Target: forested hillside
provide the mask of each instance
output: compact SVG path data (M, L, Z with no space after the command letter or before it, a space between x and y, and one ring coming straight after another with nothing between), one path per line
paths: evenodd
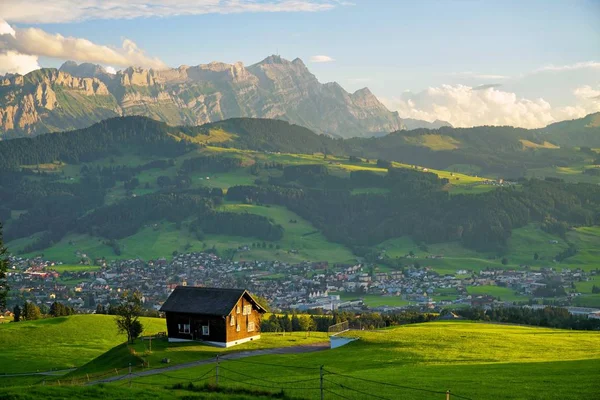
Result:
M286 122L261 119L236 119L195 127L174 127L142 117L128 117L107 120L82 130L0 142L0 219L6 223L5 236L8 241L20 243L18 251L25 253L40 252L74 235L97 237L117 255L123 251L119 242L165 220L187 234L190 247L214 234L253 238L277 244L287 235L282 221L275 222L270 216L238 211L223 206L237 204L284 207L310 223L330 241L345 246L358 255L369 253L373 247L389 239L409 236L416 243L429 244L452 241L477 251L503 253L514 229L535 223L551 234L564 235L570 227L597 225L600 221L600 185L567 183L557 179L520 179L507 184L485 185L486 180L453 172L431 171L409 160L421 160L436 165L465 162L465 157L479 158L489 164L489 169L523 167L525 157L542 164L544 158L539 149L523 149L523 141L542 143L538 133L514 128L490 128L422 130L395 133L381 138L344 140L331 138ZM593 157L593 150L560 152L550 163L561 157ZM496 160L484 156L496 150ZM409 162L401 165L391 159ZM559 151L546 147L545 152Z

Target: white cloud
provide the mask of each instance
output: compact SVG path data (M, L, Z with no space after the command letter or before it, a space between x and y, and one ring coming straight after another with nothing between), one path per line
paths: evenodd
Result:
M3 75L7 73L17 73L23 75L27 73L40 68L38 62L38 58L35 56L19 54L19 53L12 51L8 51L4 53L0 53L0 75Z
M406 118L415 118L430 121L437 119L448 121L455 127L466 127L484 125L508 125L527 128L533 128L542 127L556 121L581 117L593 112L600 111L600 102L588 97L600 96L600 91L589 87L582 87L575 89L574 94L579 99L576 105L565 107L554 107L548 102L541 98L534 99L520 98L514 93L500 90L493 86L478 90L466 85L442 85L438 87L432 87L417 93L405 92L399 97L382 99L383 103L392 110L398 111L400 116Z
M474 79L481 80L501 80L510 79L510 77L505 75L493 74L483 74L470 71L466 71L462 72L451 73L447 75Z
M310 62L317 63L326 63L335 61L336 60L331 57L326 55L316 55L310 57Z
M9 35L14 37L15 36L15 32L13 28L5 21L1 19L0 20L0 35Z
M128 39L123 40L122 46L118 48L96 44L86 39L71 37L65 37L59 34L50 34L38 28L14 29L9 26L8 28L12 29L12 33L0 35L0 49L30 56L43 56L67 60L124 66L139 66L158 69L165 68L166 64L159 59L148 56L132 41ZM6 23L1 23L5 21L0 20L0 28L7 32Z
M125 1L117 0L1 0L0 5L0 15L5 19L11 22L30 23L55 23L76 22L95 19L130 19L142 17L165 17L181 15L195 15L217 13L221 14L251 12L313 12L329 10L339 5L348 4L338 0L264 0L260 1L252 0L129 0Z
M111 66L106 66L105 69L106 72L110 74L116 74L116 72L117 72L115 68Z
M600 62L592 61L587 61L585 62L580 62L572 64L559 66L551 65L546 66L536 69L534 73L540 72L551 71L557 72L568 71L580 70L585 69L600 69Z

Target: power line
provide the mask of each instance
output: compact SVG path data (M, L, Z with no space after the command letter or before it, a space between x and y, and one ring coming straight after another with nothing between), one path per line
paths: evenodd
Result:
M249 361L237 359L222 359L220 360L227 361L231 361L244 363L251 364L262 365L267 366L271 366L279 368L294 368L299 369L314 370L318 370L319 368L318 366L312 367L299 366L291 365L287 365L275 364L260 362L253 361Z
M381 382L367 379L358 377L351 376L337 373L327 370L325 370L328 374L340 376L349 379L355 379L360 381L367 382L375 384L388 386L398 388L411 390L427 392L437 394L446 394L446 391L436 391L432 390L401 385L385 382ZM472 400L470 398L453 394L451 395L457 397L467 400Z
M265 388L271 389L288 390L319 390L319 388L317 387L291 387L287 386L287 387L269 385L265 385L257 383L250 382L249 380L243 381L238 381L232 378L220 376L219 379L223 379L231 381L236 383Z
M343 385L329 380L328 379L324 379L325 381L330 383L341 387L342 388L356 392L363 395L372 397L377 399L386 400L390 400L387 398L375 395L371 393L364 392L357 389L352 388L348 386Z
M340 394L328 389L324 388L323 390L326 392L330 393L339 397L343 399L351 400L350 398Z
M234 371L224 367L221 367L222 370L231 372L232 373L252 379L264 382L270 383L278 386L273 386L279 388L284 388L280 385L285 385L295 383L301 383L310 381L314 381L320 379L316 377L314 378L305 379L288 381L274 381L263 378L256 377L236 371ZM289 387L288 385L287 389L311 389L313 388L297 387Z

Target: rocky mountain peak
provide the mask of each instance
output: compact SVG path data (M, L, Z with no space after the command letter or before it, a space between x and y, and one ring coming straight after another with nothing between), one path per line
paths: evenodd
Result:
M231 64L220 62L160 70L129 67L111 76L98 64L66 62L59 69L44 69L32 72L25 77L25 86L20 75L0 78L3 91L0 95L0 123L4 132L10 131L11 136L45 133L50 125L57 130L80 128L106 117L120 115L143 115L174 125L198 125L234 117L251 117L283 119L306 127L316 132L329 134L341 137L364 136L401 129L402 123L398 115L386 109L367 88L351 94L336 82L321 84L309 70L301 59L287 60L278 55L271 55L263 60L247 67L241 62ZM50 119L52 124L45 123L44 119Z

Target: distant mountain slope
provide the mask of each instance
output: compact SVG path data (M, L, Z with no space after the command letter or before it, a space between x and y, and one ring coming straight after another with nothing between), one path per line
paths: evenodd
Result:
M577 146L600 147L600 111L586 116L582 118L568 121L564 121L552 124L537 131L547 140L561 146Z
M75 162L88 161L100 157L119 154L121 146L133 146L139 153L162 154L179 154L191 146L208 145L269 152L298 153L308 154L319 153L396 161L433 168L462 171L463 166L475 167L477 173L515 178L527 176L529 170L575 166L583 173L585 166L591 166L597 156L591 151L582 151L567 145L559 147L553 135L560 139L561 133L588 132L589 138L582 143L589 143L599 135L600 128L588 125L594 121L594 115L563 124L563 131L554 126L552 132L508 127L440 128L436 130L420 129L410 131L400 130L381 137L341 139L315 133L309 129L286 121L260 118L234 118L197 126L173 126L146 117L132 116L107 119L84 129L10 140L0 141L0 169L16 169L21 165L33 165L56 161ZM571 140L567 135L563 140L567 143Z
M438 129L442 127L452 127L452 124L446 121L438 120L431 122L426 121L417 119L407 118L403 118L402 121L404 125L406 130L412 130L421 128L434 129Z
M98 65L67 62L59 69L40 69L24 76L13 75L0 78L0 137L8 138L81 128L108 117L132 115L146 116L174 125L197 125L237 117L251 117L281 119L304 126L316 132L339 137L367 136L403 129L402 122L397 113L391 112L366 88L348 94L337 82L321 84L300 59L289 61L277 56L272 56L246 68L242 63L228 64L215 62L204 65L163 70L129 68L112 75Z

